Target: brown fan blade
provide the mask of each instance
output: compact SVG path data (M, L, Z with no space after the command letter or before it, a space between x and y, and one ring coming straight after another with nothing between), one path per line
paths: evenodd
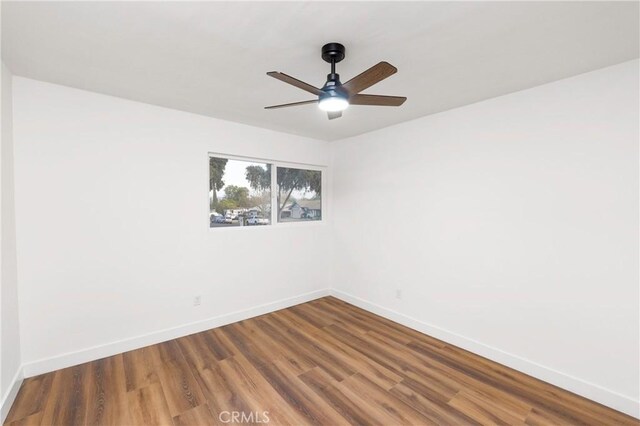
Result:
M276 105L270 106L265 107L265 109L273 109L289 107L294 106L310 104L319 102L317 101L319 100L310 100L306 101L303 101L285 104Z
M328 119L331 120L342 117L342 112L340 111L336 111L338 112L328 112Z
M375 95L360 94L356 94L349 98L349 105L361 105L384 106L400 106L406 101L406 97Z
M363 72L342 85L342 88L347 91L350 95L354 95L392 75L397 72L397 69L389 63L383 61Z
M296 79L286 74L275 71L267 72L267 75L294 86L318 96L323 93L321 90L309 84L302 81Z

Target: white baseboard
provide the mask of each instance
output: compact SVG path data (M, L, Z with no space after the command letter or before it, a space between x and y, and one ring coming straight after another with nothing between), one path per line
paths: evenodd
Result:
M244 310L234 312L168 329L88 348L81 350L23 364L23 371L24 377L29 377L95 360L166 341L247 319L330 295L328 288L264 304Z
M22 368L18 368L12 380L7 393L0 402L0 424L4 424L4 422L17 395L23 380L23 372Z
M434 337L539 379L634 417L640 418L640 402L629 397L597 385L566 374L528 360L436 326L423 322L341 291L332 288L331 294L335 297L351 304L423 333Z

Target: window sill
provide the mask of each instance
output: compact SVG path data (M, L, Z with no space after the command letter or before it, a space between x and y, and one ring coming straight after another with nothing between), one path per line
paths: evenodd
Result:
M220 227L209 227L209 232L227 232L231 231L234 232L238 230L270 229L287 228L294 227L320 227L326 225L326 220L319 220L321 221L298 222L290 222L278 223L274 225L258 225L242 226Z

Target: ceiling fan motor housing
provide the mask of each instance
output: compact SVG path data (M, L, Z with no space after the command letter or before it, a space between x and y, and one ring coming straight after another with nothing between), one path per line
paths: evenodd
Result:
M339 92L340 94L344 94L341 88L342 84L340 81L340 75L334 72L327 75L327 80L321 90L326 93L335 92Z

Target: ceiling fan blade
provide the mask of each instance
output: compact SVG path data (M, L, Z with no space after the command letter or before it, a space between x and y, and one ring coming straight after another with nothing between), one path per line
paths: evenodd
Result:
M328 119L331 120L342 117L342 112L340 111L336 111L338 112L328 112Z
M265 109L275 109L288 107L316 103L319 101L317 100L309 100L307 101L303 101L285 104L275 105L265 107Z
M342 85L342 88L347 91L350 95L354 95L392 75L397 72L397 68L388 63L383 61L363 72Z
M359 94L355 94L349 98L349 105L361 105L384 106L400 106L406 101L406 97L391 96L375 95Z
M286 74L275 71L267 72L267 75L294 86L313 94L318 96L323 93L320 89L313 86L309 84L294 78Z

